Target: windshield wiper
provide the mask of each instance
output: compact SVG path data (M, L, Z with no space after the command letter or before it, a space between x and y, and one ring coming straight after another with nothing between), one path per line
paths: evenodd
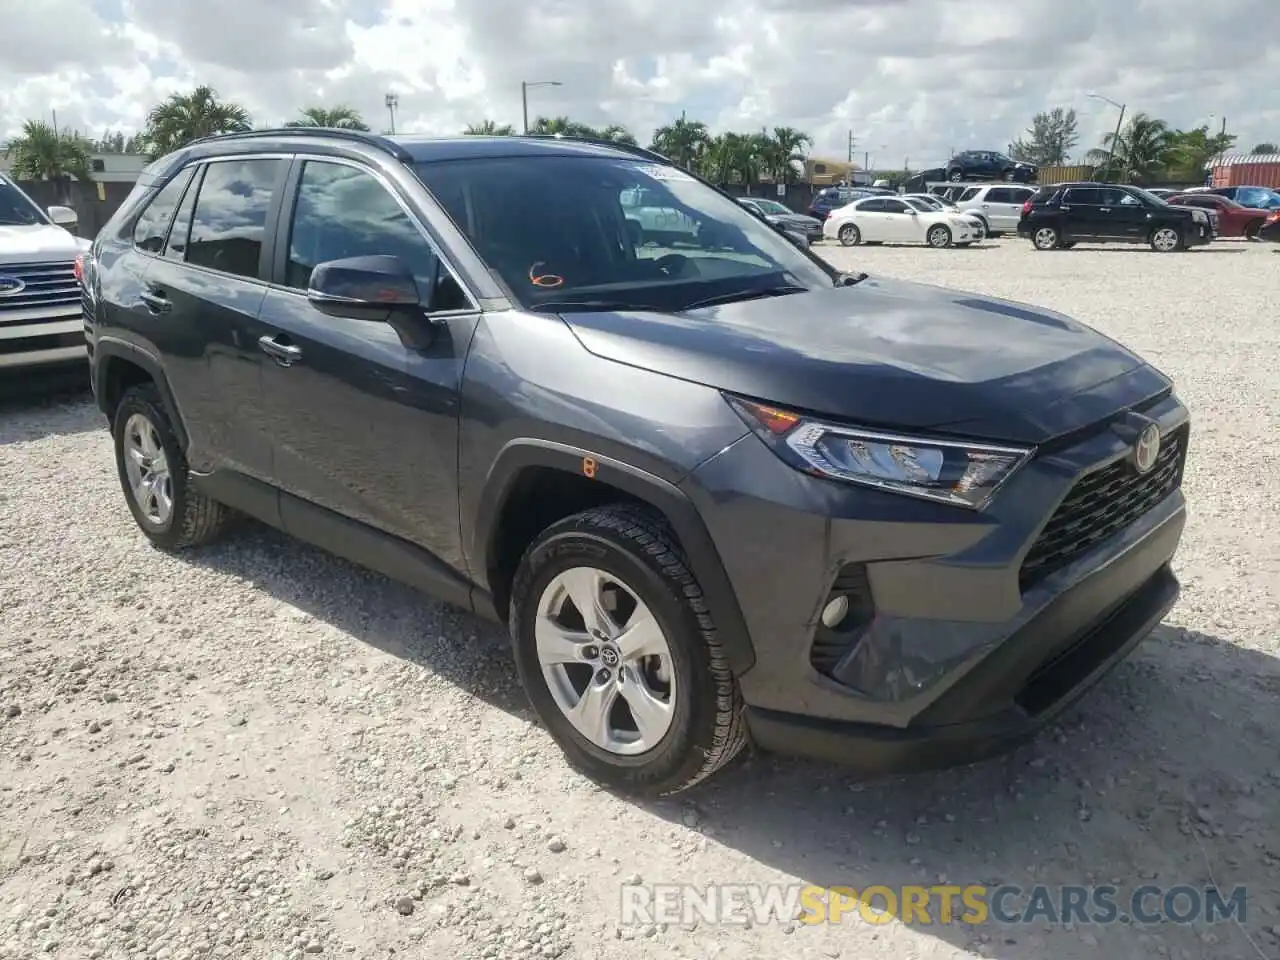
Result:
M808 292L808 287L792 284L784 284L777 286L738 291L706 298L691 303L681 308L685 311L706 307L768 297L783 296L798 293Z

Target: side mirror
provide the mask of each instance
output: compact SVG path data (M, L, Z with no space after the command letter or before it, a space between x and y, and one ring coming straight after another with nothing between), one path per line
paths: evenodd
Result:
M914 217L918 216L918 211L913 208L908 208L908 212L910 216Z
M436 339L438 329L425 314L426 305L422 301L415 276L398 256L378 255L321 262L314 268L307 293L308 301L320 312L339 318L386 323L392 327L406 348L420 350L430 347Z
M66 227L72 227L78 224L78 213L73 209L66 206L55 205L47 208L48 215L55 225Z
M421 311L423 307L415 278L399 257L381 255L340 259L321 263L314 268L307 293L308 299L315 308L330 316L378 322L388 322L393 315Z

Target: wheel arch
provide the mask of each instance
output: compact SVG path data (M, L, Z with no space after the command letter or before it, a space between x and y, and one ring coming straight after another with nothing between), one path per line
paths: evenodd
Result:
M93 374L92 380L95 397L99 408L110 420L120 399L128 388L136 384L150 381L156 386L175 434L184 449L188 446L188 436L167 379L159 362L152 356L125 342L101 337L94 347Z
M634 503L660 513L672 529L711 610L731 670L736 676L746 672L755 662L754 651L737 598L711 536L691 500L675 484L626 463L580 447L532 438L511 440L498 454L487 476L476 514L470 561L474 576L484 576L498 618L504 620L515 570L529 543L549 524L579 511L608 503Z

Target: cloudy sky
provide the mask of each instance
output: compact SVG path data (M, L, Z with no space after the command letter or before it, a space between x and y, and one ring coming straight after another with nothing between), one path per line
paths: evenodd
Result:
M486 117L519 126L521 80L561 82L530 91L530 114L569 115L586 123L624 123L641 139L683 110L717 130L793 125L812 135L816 154L843 157L851 129L859 158L881 167L937 163L953 148L1004 149L1041 109L1073 106L1080 116L1081 153L1115 124L1116 109L1086 95L1093 91L1183 126L1226 123L1247 150L1260 140L1280 141L1280 103L1275 96L1275 64L1280 62L1280 0L684 0L137 0L0 0L0 140L17 132L24 120L57 114L58 123L98 135L106 128L134 130L159 98L202 82L251 109L256 122L283 122L304 105L347 103L376 127L386 127L385 92L399 93L398 130L444 134Z

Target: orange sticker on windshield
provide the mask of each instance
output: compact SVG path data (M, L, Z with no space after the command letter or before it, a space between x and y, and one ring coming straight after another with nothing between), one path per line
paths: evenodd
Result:
M597 471L597 463L592 457L583 457L582 468L584 475L588 478L595 478Z
M532 284L539 287L550 288L560 287L564 282L563 278L554 274L537 274L536 271L541 267L545 265L545 262L537 262L530 267L529 274L529 279Z

